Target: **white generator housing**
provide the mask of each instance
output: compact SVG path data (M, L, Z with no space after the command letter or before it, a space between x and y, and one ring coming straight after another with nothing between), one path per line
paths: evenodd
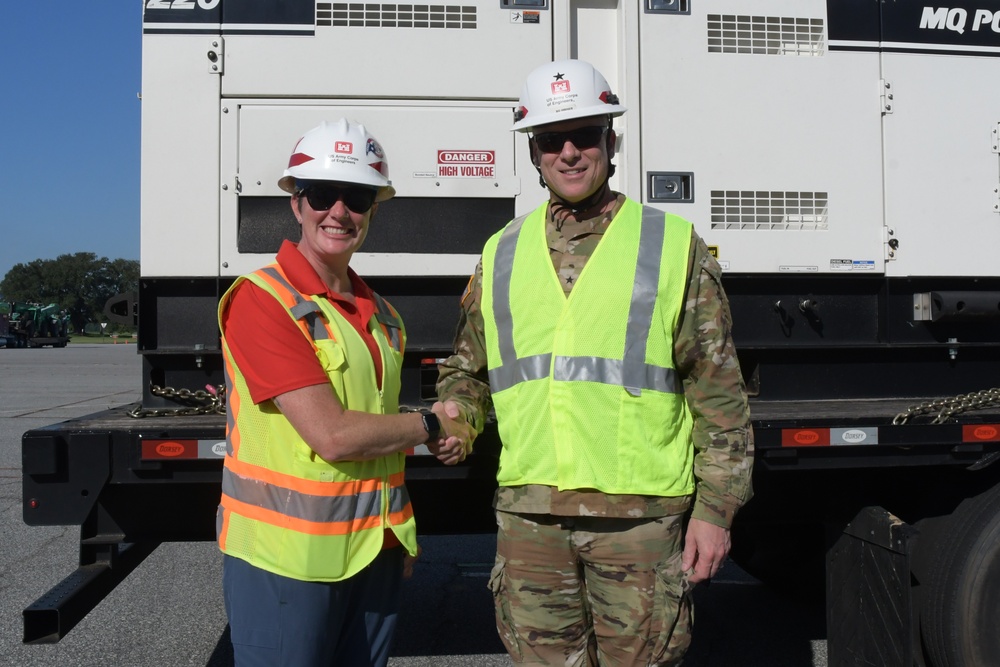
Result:
M524 75L545 60L572 57L590 60L605 74L630 111L616 125L622 138L615 186L633 197L687 217L717 253L725 270L736 273L860 273L893 276L975 276L996 274L995 248L1000 247L1000 154L997 149L1000 90L995 84L998 35L991 15L965 10L967 44L954 44L962 15L921 8L883 8L882 23L913 17L911 42L890 42L866 3L813 0L598 1L557 3L484 0L457 5L296 1L241 3L231 22L230 7L216 2L148 2L144 27L142 271L151 276L233 276L269 262L273 252L242 252L239 246L240 199L283 196L276 184L291 148L302 133L322 120L347 116L365 123L387 148L393 184L401 198L511 199L517 214L533 208L545 196L526 154L525 137L509 131ZM355 260L362 275L468 275L479 253L470 252L362 253ZM442 157L450 153L483 153L488 169L447 170ZM427 221L413 219L411 230L416 235Z
M303 0L147 0L143 28L143 102L140 345L153 383L219 351L215 310L219 296L234 278L271 262L283 239L297 240L299 233L278 182L296 139L321 121L345 117L364 123L385 148L397 197L383 204L352 266L402 312L419 358L434 359L450 350L459 297L487 238L514 217L533 209L548 195L529 159L526 136L510 130L525 75L544 62L567 58L587 59L602 72L629 111L614 122L620 139L612 187L638 200L690 219L724 269L745 375L785 397L822 387L823 396L894 395L895 379L915 372L937 387L941 380L913 365L902 351L918 348L937 359L984 354L998 337L1000 290L995 254L1000 245L1000 87L1000 13L966 0L949 9L857 0L483 0L441 5ZM802 383L797 349L863 352L887 368L861 364L862 381L848 380L840 360L825 360L822 373L846 379L831 383ZM975 379L971 364L948 369L958 387ZM428 371L421 392L434 384Z

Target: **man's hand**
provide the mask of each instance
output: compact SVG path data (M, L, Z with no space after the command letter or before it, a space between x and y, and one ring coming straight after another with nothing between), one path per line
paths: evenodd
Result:
M682 568L685 572L693 570L688 579L692 585L711 578L717 573L730 549L731 543L729 530L701 520L692 518L689 522L685 537L685 544L682 557Z
M441 424L442 433L436 442L427 443L430 450L441 462L447 465L453 465L465 459L471 451L473 441L477 434L476 430L462 418L458 405L451 401L445 403L435 402L431 409L437 416Z

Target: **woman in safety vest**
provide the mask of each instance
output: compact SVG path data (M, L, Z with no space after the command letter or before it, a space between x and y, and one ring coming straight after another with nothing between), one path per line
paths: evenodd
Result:
M396 621L405 554L417 556L414 516L403 480L405 450L424 443L447 465L465 458L461 435L470 427L447 416L441 403L419 413L399 413L398 398L406 332L398 313L349 267L352 255L361 247L378 205L394 196L384 150L364 126L344 119L315 126L297 142L278 185L291 195L291 210L302 229L299 243L284 241L273 264L238 279L222 298L219 308L228 395L227 446L217 527L219 547L224 554L223 589L237 665L386 665Z

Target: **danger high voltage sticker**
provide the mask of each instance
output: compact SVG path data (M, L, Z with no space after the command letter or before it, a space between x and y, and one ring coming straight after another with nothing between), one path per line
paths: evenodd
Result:
M495 151L489 150L439 150L437 154L438 158L438 164L437 173L438 177L455 178L495 178Z

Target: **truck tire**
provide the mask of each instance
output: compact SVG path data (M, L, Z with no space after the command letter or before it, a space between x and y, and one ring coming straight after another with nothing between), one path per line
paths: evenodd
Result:
M928 545L929 569L927 591L921 604L920 632L929 663L935 667L954 667L998 664L1000 660L1000 635L997 631L997 620L1000 616L1000 484L975 497L963 501L946 521L936 539Z

